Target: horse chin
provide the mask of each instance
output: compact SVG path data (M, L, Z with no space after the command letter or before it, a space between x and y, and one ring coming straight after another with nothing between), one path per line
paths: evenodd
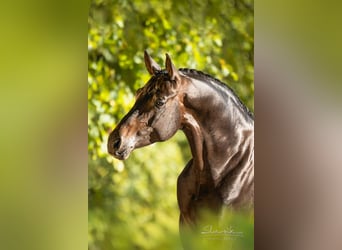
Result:
M114 155L114 159L115 158L119 160L125 160L129 157L130 153L125 153L127 152L124 153L120 155Z
M122 159L123 160L129 159L127 158L130 156L130 152L126 154L125 153Z
M113 154L114 157L119 160L124 160L128 159L128 156L129 158L131 152L132 152L134 148L128 148L123 151L120 151L120 154L118 151Z

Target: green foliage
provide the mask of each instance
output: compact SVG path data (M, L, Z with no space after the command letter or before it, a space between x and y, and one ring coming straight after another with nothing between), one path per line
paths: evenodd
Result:
M197 227L195 230L191 230L183 229L182 233L183 237L183 242L185 246L185 249L208 250L212 249L219 250L247 250L254 249L254 217L253 212L249 211L237 212L233 212L227 209L224 209L219 219L206 211L202 213L201 223Z
M164 65L165 53L169 53L177 67L194 68L210 74L231 86L250 109L254 109L253 51L254 47L253 32L254 27L253 14L253 2L249 0L238 1L200 0L186 1L92 0L88 20L88 116L89 188L89 249L181 249L178 235L178 208L176 200L176 178L191 156L183 133L178 133L171 140L134 151L128 160L122 162L114 159L108 155L106 145L109 133L133 104L135 90L143 86L149 78L143 62L143 52L145 48L160 65Z

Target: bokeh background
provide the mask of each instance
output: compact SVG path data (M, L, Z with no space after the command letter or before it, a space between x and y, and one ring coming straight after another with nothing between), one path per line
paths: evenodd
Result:
M89 13L91 2L79 0L31 1L1 1L0 79L0 248L10 250L61 250L88 249L88 153L87 92ZM255 133L256 162L255 249L267 250L342 249L342 201L341 197L342 183L342 142L342 102L341 57L342 53L341 12L342 3L337 1L277 1L261 0L255 2ZM154 51L147 46L151 54L162 64L165 51ZM178 62L178 57L172 54L177 66L182 67ZM224 79L230 86L235 83ZM210 5L208 9L221 7Z
M176 197L176 189L177 177L191 157L187 142L182 132L178 132L171 140L134 151L127 161L118 161L107 154L107 140L110 132L133 105L135 91L146 83L150 76L145 68L142 52L147 49L153 58L164 68L165 53L169 53L176 66L197 69L210 74L231 86L252 112L254 108L254 7L252 0L235 1L201 0L186 1L93 0L90 5L88 20L88 186L89 209L88 214L89 250L106 249L181 249L178 233L178 224L179 212ZM229 217L230 225L239 225L244 231L244 242L235 239L221 240L217 242L217 249L253 249L253 218L240 216L233 218ZM193 245L193 249L211 249L216 241L208 240L203 245Z

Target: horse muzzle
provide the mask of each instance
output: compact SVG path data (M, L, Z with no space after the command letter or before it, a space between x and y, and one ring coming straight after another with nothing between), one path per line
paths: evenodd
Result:
M118 159L121 160L126 160L130 154L131 150L116 150L118 151L114 151L113 156Z
M132 141L133 140L123 140L119 135L115 133L109 138L107 146L108 152L110 154L116 158L120 160L125 160L127 159L134 148Z

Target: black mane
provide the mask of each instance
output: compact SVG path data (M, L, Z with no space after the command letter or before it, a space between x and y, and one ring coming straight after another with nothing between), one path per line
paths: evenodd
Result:
M223 87L225 89L235 98L236 102L242 109L250 118L254 119L254 116L252 112L248 109L246 105L244 105L240 99L231 87L229 87L229 86L218 79L210 75L198 70L186 68L180 68L179 71L190 77L194 78L198 80L207 82L210 81L214 82L219 85Z

